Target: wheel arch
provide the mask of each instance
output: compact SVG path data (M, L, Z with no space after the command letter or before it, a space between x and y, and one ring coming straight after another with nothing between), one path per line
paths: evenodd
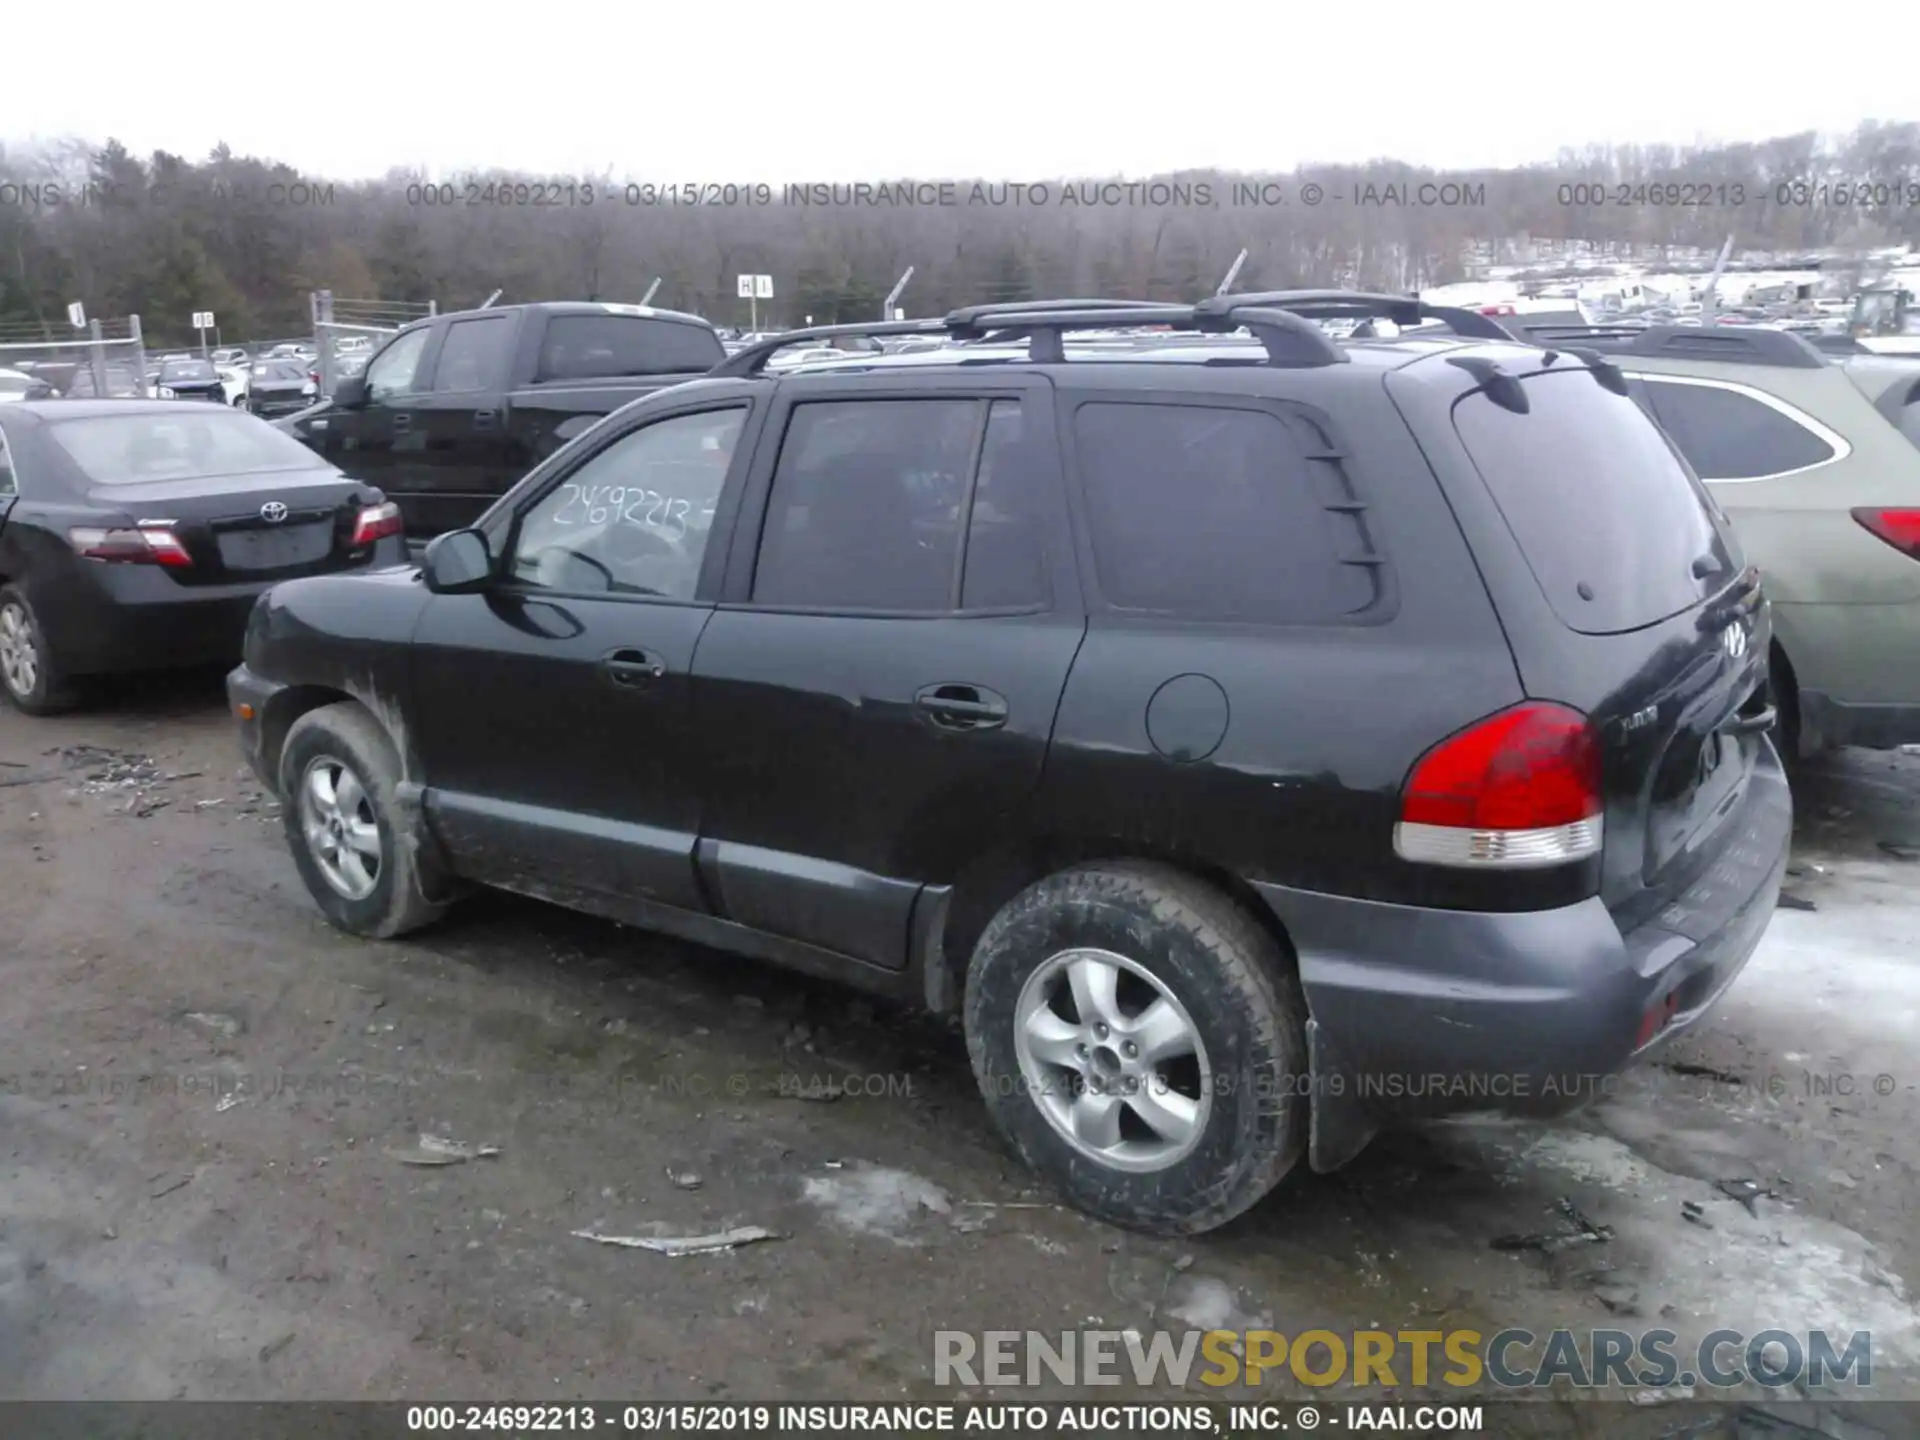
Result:
M1278 915L1253 886L1227 868L1192 853L1115 836L1073 831L1029 835L981 854L963 868L949 888L944 913L936 931L939 946L929 962L939 972L926 977L925 990L929 1007L944 1013L956 1009L972 954L988 923L1011 899L1034 882L1072 866L1124 860L1157 862L1202 881L1225 893L1274 940L1290 964L1296 963L1293 943Z
M261 749L262 767L267 775L277 776L287 736L296 722L311 711L343 701L355 701L355 697L340 689L322 685L292 685L275 692L264 705L261 717Z
M1783 644L1776 635L1769 641L1769 666L1774 685L1774 701L1780 716L1780 733L1791 760L1805 759L1810 747L1817 750L1819 737L1807 735L1800 702L1799 681L1795 667Z

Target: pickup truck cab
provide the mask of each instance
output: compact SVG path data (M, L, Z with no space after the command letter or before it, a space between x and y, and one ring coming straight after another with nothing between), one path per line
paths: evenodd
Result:
M370 358L361 374L338 382L328 407L295 431L351 477L383 489L401 508L409 535L422 538L469 525L532 467L606 415L637 398L704 373L726 357L713 325L698 316L629 305L570 302L538 303L443 315L403 328Z

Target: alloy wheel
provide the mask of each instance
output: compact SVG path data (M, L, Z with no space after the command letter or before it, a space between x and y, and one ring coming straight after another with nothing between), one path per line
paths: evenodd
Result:
M1173 992L1142 965L1113 951L1076 947L1056 953L1038 966L1023 987L1015 1008L1015 1050L1022 1078L1031 1098L1059 1134L1078 1152L1109 1168L1136 1173L1159 1171L1183 1160L1205 1132L1212 1099L1211 1069L1197 1025Z
M23 605L17 602L10 602L0 609L0 677L15 696L24 700L34 692L39 676L40 664L36 639L32 622Z
M338 759L322 755L308 764L299 789L298 801L302 833L313 860L329 884L350 901L369 897L378 882L381 864L381 844L378 824L366 789L356 774Z

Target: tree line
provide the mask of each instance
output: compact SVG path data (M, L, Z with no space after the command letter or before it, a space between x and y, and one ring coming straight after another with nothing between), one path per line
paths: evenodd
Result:
M1739 249L1780 252L1920 243L1920 124L1867 122L1839 138L1809 133L1714 147L1600 145L1522 169L1439 172L1390 160L1259 175L1200 170L1130 181L1090 179L1021 186L995 182L880 181L860 187L794 182L761 186L637 183L618 176L432 175L396 170L378 182L334 182L220 146L201 160L74 141L0 151L0 329L64 335L69 301L105 318L138 313L156 344L187 341L192 312L211 310L230 339L304 332L310 291L325 288L342 297L473 306L498 289L505 299L637 300L658 277L654 303L745 324L736 275L772 275L776 294L757 308L762 325L873 319L897 276L915 267L903 304L917 316L971 303L1078 294L1191 300L1213 291L1243 246L1249 251L1237 288L1346 285L1402 291L1463 278L1470 264L1534 256L1543 244L1656 261L1714 252L1730 233Z

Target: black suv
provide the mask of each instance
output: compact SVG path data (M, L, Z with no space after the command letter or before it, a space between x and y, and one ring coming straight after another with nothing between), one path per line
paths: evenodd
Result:
M1792 822L1765 682L1770 616L1721 514L1600 356L1515 343L1484 317L1387 296L1285 291L1176 306L1082 300L985 307L859 330L976 343L763 373L776 349L845 334L846 326L783 335L612 415L532 472L471 528L437 538L419 569L283 583L260 602L229 691L252 765L283 798L294 861L323 912L344 930L386 938L431 922L470 883L506 888L960 1013L982 1092L1011 1144L1088 1212L1152 1232L1200 1232L1248 1208L1304 1155L1322 1172L1347 1162L1382 1123L1477 1109L1545 1116L1571 1108L1632 1057L1698 1020L1745 962L1773 913ZM1333 343L1322 319L1445 320L1449 336ZM1156 326L1173 332L1084 346L1076 336Z

